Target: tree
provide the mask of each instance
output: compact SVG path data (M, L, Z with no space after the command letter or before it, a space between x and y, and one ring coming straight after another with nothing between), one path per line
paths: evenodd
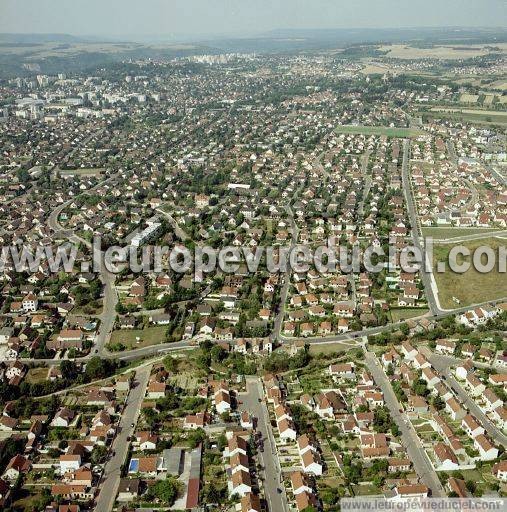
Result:
M227 352L222 346L218 345L214 345L212 349L211 350L211 357L213 361L221 363L227 356Z
M206 439L206 433L201 429L197 429L197 430L190 432L188 436L188 440L190 448L193 449L197 447L200 443Z
M95 445L92 451L90 458L91 463L94 465L100 464L105 458L107 454L107 448L104 446L99 445Z
M471 480L467 480L465 483L465 485L468 491L469 491L473 496L476 490L476 484L475 482Z
M383 433L387 433L390 428L391 430L393 423L389 411L386 407L377 407L374 412L374 419L373 424L375 432Z
M178 367L178 360L174 357L170 355L168 355L163 359L164 368L169 372L175 373L177 371Z
M72 381L76 379L79 373L75 362L68 360L63 359L60 363L60 369L62 376L65 380L70 380Z
M215 486L211 483L205 488L204 494L206 497L206 503L210 504L219 503L223 500L220 493Z
M93 356L89 361L86 366L86 370L85 372L86 376L92 380L103 378L107 376L111 373L112 368L110 362L101 358L97 356Z
M167 505L172 506L176 500L179 490L179 484L174 478L170 477L166 479L158 481L151 489L153 495Z

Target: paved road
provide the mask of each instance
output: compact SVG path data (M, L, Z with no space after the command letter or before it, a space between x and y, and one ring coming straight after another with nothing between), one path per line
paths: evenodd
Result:
M287 262L287 269L283 276L284 282L280 293L279 310L275 318L272 336L275 340L280 338L285 312L286 303L291 279L291 270L289 262ZM289 251L292 251L297 245L299 234L299 230L295 221L292 209L289 202L285 207L291 227L291 242ZM303 186L302 184L295 192L293 198L297 198Z
M115 285L116 275L108 271L104 263L104 256L101 252L101 261L100 278L104 287L103 306L101 314L99 315L100 323L93 350L96 351L96 355L102 356L111 333L113 329L116 317L116 306L118 302L118 297ZM59 215L72 201L64 203L52 211L48 219L48 226L56 232L65 233L66 231L58 222ZM67 231L66 238L71 242L78 245L82 244L92 250L92 244L88 241L71 232ZM102 182L94 188L101 186L106 182L112 179L112 176Z
M112 510L115 500L121 476L121 468L128 454L129 443L128 438L133 435L145 393L152 367L150 365L137 370L135 380L137 384L129 393L126 406L121 417L118 429L119 433L114 440L111 449L113 454L106 463L95 508L95 512L108 512ZM134 423L134 427L130 426Z
M105 347L110 338L111 333L114 327L116 316L116 306L118 302L118 295L115 285L116 275L108 270L104 262L104 253L100 253L101 265L99 276L104 287L103 306L102 312L99 316L100 322L98 333L95 340L93 350L93 355L103 356L106 351ZM75 197L70 200L60 205L51 212L48 219L48 226L57 233L65 234L67 239L75 244L81 244L92 250L93 246L90 242L72 232L63 228L58 221L61 212L73 202L76 198ZM88 194L116 178L119 173L116 173L103 180L92 188L84 192L83 195Z
M102 357L124 361L129 361L159 355L173 351L190 350L196 347L196 341L185 341L166 343L150 346L125 352L111 353L105 351ZM384 326L369 328L359 331L354 331L347 333L333 336L321 337L297 338L287 338L280 335L279 340L289 342L298 339L303 339L310 344L319 345L323 345L341 342L345 345L360 346L354 341L363 336L378 334L378 333L391 331L405 322L400 322L396 323L391 323ZM507 302L507 297L493 301L489 301L443 312L428 318L441 319L468 311L476 307L486 305L493 305L498 303ZM27 364L52 366L59 365L62 360L54 359L37 359L21 358L20 361ZM76 362L85 362L96 354L92 353L90 355L75 359Z
M427 355L430 362L438 372L445 376L446 381L470 412L476 417L492 439L497 443L507 448L507 438L481 410L475 401L454 377L450 370L450 366L456 364L458 360L453 361L449 358L440 356L436 354L431 353Z
M401 406L395 395L390 383L374 353L365 350L365 355L366 363L376 383L381 389L384 395L384 399L393 419L399 428L401 435L401 439L414 466L416 472L423 483L430 488L433 497L441 497L446 495L435 471L427 455L415 430L405 413L400 413Z
M176 220L172 215L165 211L160 208L158 208L155 210L165 216L168 220L176 235L181 241L185 241L189 239L189 235L181 228Z
M365 180L362 198L359 205L357 213L357 223L361 225L364 215L364 207L370 191L372 183L372 179L370 174L368 174L368 165L371 152L372 151L368 150L364 153L363 158L361 172Z
M421 254L425 254L419 234L419 227L417 211L412 191L409 166L410 162L410 141L405 139L403 149L402 176L403 187L405 194L406 205L411 226L412 236L414 246L419 250ZM432 273L421 270L420 274L424 287L429 309L433 314L437 314L443 312L438 301L438 291L435 284L432 280ZM431 262L428 262L429 269L432 269Z
M244 403L238 405L240 411L247 411L257 418L257 430L262 433L262 437L264 440L264 452L258 452L261 463L264 469L264 492L269 508L269 512L288 512L288 504L284 486L281 482L281 468L273 434L270 424L268 411L265 403L258 400L264 396L261 380L255 377L247 377L247 389L246 393L240 394L238 399ZM280 495L277 491L277 487L283 491Z
M487 166L487 168L493 175L498 182L503 186L507 186L507 177L503 174L500 173L497 169L490 165Z

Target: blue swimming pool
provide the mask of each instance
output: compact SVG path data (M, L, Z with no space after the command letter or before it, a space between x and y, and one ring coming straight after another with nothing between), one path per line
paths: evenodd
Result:
M134 473L138 472L139 462L139 460L137 459L131 459L129 466L129 471L130 473Z

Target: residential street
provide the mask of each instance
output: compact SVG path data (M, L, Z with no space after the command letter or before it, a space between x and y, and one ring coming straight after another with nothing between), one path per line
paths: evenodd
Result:
M279 310L274 322L273 335L274 338L280 338L285 312L285 306L290 285L291 273L290 265L287 265L287 270L283 275L284 283L280 293ZM299 235L299 230L295 221L291 206L289 204L285 206L290 222L291 239L290 250L292 251L296 247ZM301 187L295 192L294 197L298 197Z
M266 404L258 401L264 396L261 380L256 377L247 377L247 392L238 396L238 400L244 402L238 406L240 411L247 411L257 419L257 430L262 433L262 437L264 440L264 452L258 452L260 462L264 469L264 490L269 509L269 512L288 512L286 493L280 477L280 465L273 435L272 429L269 423L269 416ZM278 488L284 491L280 494L277 490Z
M482 425L488 434L495 442L507 448L507 436L503 434L481 410L473 398L471 398L469 394L453 376L449 367L448 358L439 356L435 354L431 354L428 358L431 363L440 374L444 375L447 383L459 397L462 402L479 421Z
M101 314L99 315L100 321L99 329L94 344L93 352L97 355L102 356L111 333L113 329L116 316L116 306L118 301L118 297L115 285L116 276L107 270L102 259L102 266L100 274L100 278L104 286L103 307ZM48 225L55 233L66 233L69 241L77 245L82 244L91 249L93 244L71 232L66 231L59 223L58 219L60 214L74 199L72 199L54 209L50 214L48 220ZM89 192L103 185L117 176L113 175L97 184L94 188L86 192Z
M111 453L115 453L108 460L105 467L101 483L98 486L100 490L95 507L96 512L108 512L112 510L119 484L121 475L121 468L127 456L129 444L128 438L133 435L139 414L140 414L141 404L144 398L152 366L148 365L138 369L135 378L136 385L131 390L128 396L127 404L124 410L118 427L119 431L111 447Z
M399 428L402 441L412 462L416 472L424 484L430 488L433 497L440 497L446 495L444 491L437 475L428 457L416 432L405 413L400 413L401 406L376 356L371 352L365 351L367 365L376 383L381 389L384 395L384 399L393 419Z
M406 202L407 211L409 216L413 245L424 255L424 248L419 237L418 218L417 211L412 191L410 176L410 141L405 139L403 149L402 179ZM442 313L438 299L438 291L433 282L433 277L431 273L425 272L423 268L420 273L421 279L423 283L429 309L434 314ZM429 267L432 262L427 262Z
M426 2L424 7L369 0L344 4L322 0L310 2L202 2L190 12L188 0L145 4L137 0L99 3L80 1L2 0L0 40L0 299L0 461L0 512L336 512L351 507L377 509L373 501L415 506L425 498L498 498L507 494L507 289L502 289L507 228L507 27L502 26L503 2Z

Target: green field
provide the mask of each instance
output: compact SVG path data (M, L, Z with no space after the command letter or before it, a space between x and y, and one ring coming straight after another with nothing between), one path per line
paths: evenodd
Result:
M58 169L59 174L63 177L70 176L79 176L83 177L98 176L102 175L105 169L103 168L80 168L76 169Z
M156 326L145 328L147 329L119 330L113 331L111 337L110 345L114 345L120 343L125 346L125 350L130 350L159 344L165 342L165 335L167 328L166 326ZM140 340L135 340L138 336Z
M435 269L434 276L438 287L440 303L443 308L450 309L458 307L457 303L452 300L455 296L460 302L459 306L467 306L471 304L480 303L490 300L499 299L507 296L507 280L505 274L499 273L497 265L490 273L480 273L472 266L466 272L459 274L452 272L447 265L448 255L454 244L434 246L433 260ZM494 238L489 238L460 243L472 252L480 246L490 246L495 252L498 263L498 248L501 246L505 247L505 241ZM441 273L436 271L436 266L439 261L446 262L446 271ZM471 257L465 257L465 261L471 261ZM460 259L458 264L464 260Z
M338 134L346 134L369 135L375 135L399 138L416 137L426 133L421 130L413 128L394 128L378 126L364 126L340 125L334 130Z
M482 234L487 234L491 232L499 231L499 228L464 228L442 227L422 227L422 233L424 237L431 237L434 239L438 240L462 237L464 236Z
M391 313L391 318L393 323L425 315L429 310L426 308L401 308L399 309L392 309L390 313Z
M309 352L313 355L324 354L328 355L337 353L344 352L355 349L357 347L354 347L349 344L344 344L340 342L324 344L310 344Z

